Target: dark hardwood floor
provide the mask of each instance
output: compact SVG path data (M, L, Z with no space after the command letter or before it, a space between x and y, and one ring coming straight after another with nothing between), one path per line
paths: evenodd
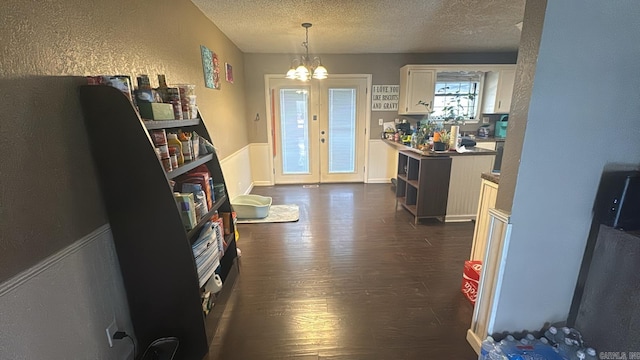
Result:
M209 353L209 360L256 359L478 359L465 339L473 309L460 291L464 259L469 257L474 223L441 223L436 220L426 220L415 226L411 215L403 209L394 210L395 199L389 184L323 184L316 188L305 188L299 185L254 188L253 193L273 197L273 204L298 204L300 209L300 221L295 223L239 224L241 254L239 278Z

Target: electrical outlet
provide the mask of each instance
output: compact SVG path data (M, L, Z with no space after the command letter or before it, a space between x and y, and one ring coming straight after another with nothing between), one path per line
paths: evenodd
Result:
M113 336L117 330L117 326L115 318L110 325L106 328L106 333L108 338L109 346L112 347L113 347Z
M382 126L384 121L381 117L379 120L379 125Z

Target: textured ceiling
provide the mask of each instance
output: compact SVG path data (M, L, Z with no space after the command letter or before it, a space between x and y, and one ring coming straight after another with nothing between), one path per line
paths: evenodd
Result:
M311 53L335 54L380 53L478 52L517 51L521 31L515 25L523 20L525 0L326 0L235 0L192 0L244 53L293 53L300 52L305 33L300 23L310 22L314 25L309 30L309 47Z

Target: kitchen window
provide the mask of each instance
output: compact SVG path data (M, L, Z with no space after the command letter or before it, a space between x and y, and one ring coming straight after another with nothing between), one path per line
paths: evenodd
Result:
M474 72L463 71L459 72L439 72L437 73L432 118L439 120L453 121L454 120L470 120L477 119L479 106L480 93L483 77L483 72Z

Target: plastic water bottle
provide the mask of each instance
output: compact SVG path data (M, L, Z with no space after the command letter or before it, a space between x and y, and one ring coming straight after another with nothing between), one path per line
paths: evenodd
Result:
M412 134L411 137L411 147L413 148L417 148L417 131L418 130L414 129Z
M520 344L523 345L527 346L528 345L532 345L531 341L527 338L525 337L520 340Z
M576 352L579 348L574 344L573 340L568 337L565 337L564 342L565 343L558 344L558 347L559 353L568 359L575 359Z
M489 355L495 348L495 341L492 336L488 336L482 343L480 353L479 360L490 360Z
M495 340L489 335L486 340L482 342L479 360L507 360L507 357L503 353L501 349L499 344L495 342Z
M569 336L571 332L571 329L568 327L562 327L560 330L562 334L565 338Z
M587 348L585 352L586 354L585 360L597 360L598 358L596 352L596 350L592 348Z
M566 337L568 337L572 340L575 345L579 347L583 347L584 346L584 342L581 334L578 330L574 328L570 328L570 334Z
M508 358L499 343L496 343L493 350L489 353L489 355L488 359L491 360L508 360Z
M528 341L530 346L531 345L534 346L540 343L540 340L536 338L533 334L530 333L525 336L525 337Z
M503 354L508 355L513 349L513 348L519 344L512 335L507 335L504 339L500 341L499 345L501 350L502 350Z
M583 347L584 345L581 333L577 330L573 328L565 327L563 327L559 333L558 333L561 338L561 341L557 341L558 345L562 345L562 344L565 340L566 339L570 339L575 346L578 347Z
M555 343L558 347L563 346L564 346L565 341L565 337L569 334L570 334L570 329L567 327L563 327L559 329L558 330L555 336Z
M558 333L558 331L556 327L555 326L551 326L545 331L544 335L547 340L549 340L550 343L555 344L557 343Z
M586 356L583 350L577 350L574 357L571 359L581 360L585 360Z

